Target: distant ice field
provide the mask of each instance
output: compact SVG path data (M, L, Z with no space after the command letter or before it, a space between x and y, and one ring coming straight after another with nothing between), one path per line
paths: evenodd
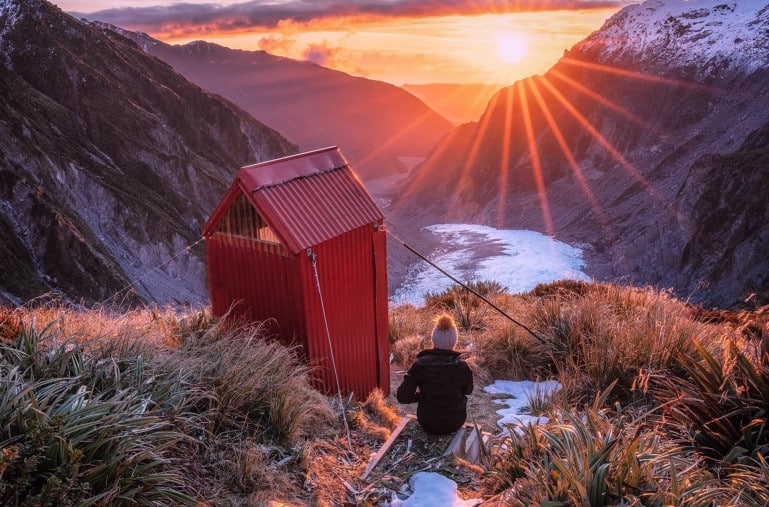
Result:
M512 293L528 292L538 284L564 279L590 281L589 277L583 272L582 250L537 232L525 230L504 230L486 226L467 224L439 224L424 228L425 232L439 237L442 244L430 257L436 264L462 282L473 281L496 281ZM454 282L424 261L420 261L411 268L404 281L396 290L390 301L395 305L404 304L423 305L425 293L439 293L452 286Z

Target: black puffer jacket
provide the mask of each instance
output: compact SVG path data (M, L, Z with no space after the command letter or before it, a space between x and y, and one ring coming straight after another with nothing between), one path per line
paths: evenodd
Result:
M419 353L416 360L407 373L397 391L397 400L401 403L418 403L417 412L417 419L427 432L440 435L451 433L459 429L465 423L467 398L473 389L473 374L465 361L461 360L459 352L442 349L428 349Z

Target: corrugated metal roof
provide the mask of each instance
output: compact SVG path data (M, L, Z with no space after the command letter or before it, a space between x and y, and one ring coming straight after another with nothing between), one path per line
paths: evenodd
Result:
M246 187L251 191L264 187L288 182L294 179L313 175L349 165L336 146L321 149L254 164L241 168L239 177Z
M336 147L332 147L274 161L247 167L241 170L239 177L252 190L252 199L263 218L286 243L287 247L295 253L367 224L372 224L383 218L383 214Z

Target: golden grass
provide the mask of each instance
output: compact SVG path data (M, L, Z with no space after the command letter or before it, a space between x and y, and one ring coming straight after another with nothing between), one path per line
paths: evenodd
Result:
M431 347L430 340L420 335L409 335L397 341L391 345L391 352L394 357L394 361L399 364L404 368L408 368L415 360L419 352L427 348Z
M496 470L482 491L488 495L506 490L512 506L525 500L583 501L591 495L579 485L602 485L597 469L582 473L568 467L554 470L553 463L588 462L597 456L607 462L607 476L620 491L624 484L637 484L626 491L628 503L648 489L647 499L662 502L685 502L689 498L673 490L675 481L719 498L736 498L741 493L728 485L664 434L664 424L643 412L655 408L643 389L650 376L683 376L679 361L694 358L692 344L695 339L720 361L728 360L732 345L758 363L769 347L769 312L709 312L681 302L664 291L578 282L543 284L527 295L488 294L495 304L532 329L538 338L494 312L474 304L457 291L432 298L437 307L419 308L407 305L390 309L390 336L395 361L406 369L429 343L433 315L448 308L464 323L458 345L473 368L478 389L495 379L557 379L565 388L548 412L559 424L541 430L528 444L514 439L493 449ZM206 311L148 308L116 314L106 309L86 310L54 302L36 308L0 309L0 345L9 343L24 327L46 337L40 348L54 351L61 345L80 343L88 358L102 365L128 358L142 358L135 364L163 378L176 374L193 410L187 425L193 439L173 451L188 480L186 491L213 505L339 505L361 501L369 487L356 479L372 454L388 436L400 417L377 390L364 403L330 400L311 387L307 367L298 360L296 351L270 341L258 326L224 325ZM746 464L733 482L743 488L769 476L769 467ZM612 390L584 423L571 409L587 406L611 386ZM353 431L349 445L340 421L343 409ZM605 456L596 453L610 444L612 435L619 439ZM750 493L760 505L765 488ZM560 499L556 490L573 491ZM12 457L14 446L0 449ZM545 406L554 400L540 400Z
M717 348L730 329L724 325L702 323L691 318L687 305L675 299L668 292L598 284L581 284L562 288L557 284L540 287L531 294L517 297L503 296L497 298L496 303L508 313L519 317L539 338L497 315L485 322L485 331L474 335L474 343L479 366L487 369L494 378L528 379L554 377L559 379L575 402L589 402L595 395L616 381L615 395L628 398L639 374L676 369L676 357L693 353L692 342L694 338L712 348Z
M239 505L237 498L248 498L261 504L265 498L279 498L308 503L308 494L297 484L295 471L302 442L311 439L327 439L339 432L340 425L328 399L311 386L308 368L298 358L295 351L267 338L260 327L226 324L204 312L150 308L114 314L104 310L83 310L64 304L49 304L38 308L0 309L6 333L32 332L38 351L30 360L38 361L40 374L65 373L76 367L84 371L83 377L99 385L114 383L121 389L150 391L163 378L164 390L153 393L149 407L175 416L165 422L175 424L175 431L197 443L181 440L178 449L166 449L179 464L177 469L186 477L185 492L194 491L203 499L229 499ZM67 363L69 349L83 354L78 366ZM131 385L133 377L150 379L149 384ZM63 366L47 365L50 356ZM295 463L292 469L280 465L287 460Z
M209 390L208 407L211 423L229 429L247 423L259 424L269 429L278 438L290 443L311 433L317 436L328 430L333 414L327 399L310 386L309 369L300 362L295 351L265 337L260 326L241 326L218 323L201 332L188 334L179 347L166 352L162 365L169 371L185 371L198 380L203 388Z
M389 331L390 343L393 344L407 337L420 336L429 337L432 327L430 320L430 314L421 308L417 308L411 305L400 305L390 309L389 316Z

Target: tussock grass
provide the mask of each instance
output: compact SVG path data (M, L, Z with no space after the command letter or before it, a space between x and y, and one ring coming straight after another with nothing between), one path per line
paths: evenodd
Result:
M551 374L553 369L548 347L529 334L521 331L518 327L509 323L503 324L497 329L491 329L486 333L476 337L474 344L478 359L479 365L488 371L492 377L518 380L547 377Z
M491 505L685 505L690 506L765 505L769 498L768 436L769 362L769 308L752 311L705 310L675 299L668 291L567 281L541 285L525 295L491 294L494 303L532 329L536 337L495 313L469 313L470 324L462 335L474 355L470 360L493 379L557 379L565 388L553 400L535 400L552 422L491 440L487 450L482 488L488 496L496 493ZM458 290L430 296L441 308L472 308L466 301L457 306ZM403 350L413 350L418 341L404 337Z
M419 352L431 346L430 340L420 335L413 335L402 338L391 345L391 352L394 357L394 361L406 368L408 368L415 360Z
M426 322L429 318L423 310L410 305L401 305L390 309L389 316L389 339L391 344L394 344L408 336L429 336L430 327L428 322Z
M543 340L538 340L520 328L508 325L501 331L478 338L478 350L483 352L484 365L498 375L507 374L514 378L538 378L557 375L574 403L584 403L614 383L613 397L629 402L640 375L655 372L676 373L681 371L677 356L693 357L693 337L710 347L720 342L723 332L719 327L694 321L686 310L687 306L665 292L617 286L566 282L563 287L558 283L538 287L513 309L519 314L527 315L526 324Z
M434 313L446 312L452 315L459 329L465 331L481 330L485 328L486 319L490 312L489 306L469 290L459 285L454 285L440 293L431 293L425 294L425 308ZM467 282L467 287L476 293L488 299L503 293L504 289L499 283L491 281L480 281L478 282Z
M296 351L274 341L266 340L261 326L233 325L222 321L193 332L189 332L177 348L166 351L162 360L163 368L168 372L185 371L193 380L197 391L206 393L199 403L210 431L216 433L250 426L256 431L268 431L274 438L291 443L306 435L309 430L322 435L324 425L328 425L333 416L330 405L325 397L309 386L309 369L298 360Z
M112 316L108 311L82 311L72 307L48 305L37 309L2 309L3 340L0 356L0 494L17 505L130 505L199 505L198 499L257 497L266 490L273 499L279 489L281 498L305 497L291 473L278 467L304 438L329 435L337 424L327 399L310 386L308 371L293 350L266 339L260 327L225 325L204 312L177 313L170 310L145 309Z
M390 497L383 484L374 488L356 479L397 422L398 414L378 390L364 402L330 400L314 390L296 350L271 342L262 327L223 323L204 311L151 308L114 314L106 309L84 310L52 301L33 309L0 308L0 494L6 503L20 505L265 505L277 500L292 505L340 505ZM557 379L565 388L553 398L534 395L532 409L551 418L551 424L496 436L483 450L481 463L468 469L484 469L483 479L469 487L503 505L684 505L689 506L766 505L769 500L769 427L769 310L737 312L703 310L677 300L665 291L568 281L542 285L523 295L502 294L493 284L477 284L494 303L535 331L535 337L456 288L429 297L427 307L400 306L390 312L390 337L396 361L406 368L428 343L435 313L451 311L461 327L458 346L473 368L478 389L495 379ZM353 432L347 440L339 414L344 413Z

